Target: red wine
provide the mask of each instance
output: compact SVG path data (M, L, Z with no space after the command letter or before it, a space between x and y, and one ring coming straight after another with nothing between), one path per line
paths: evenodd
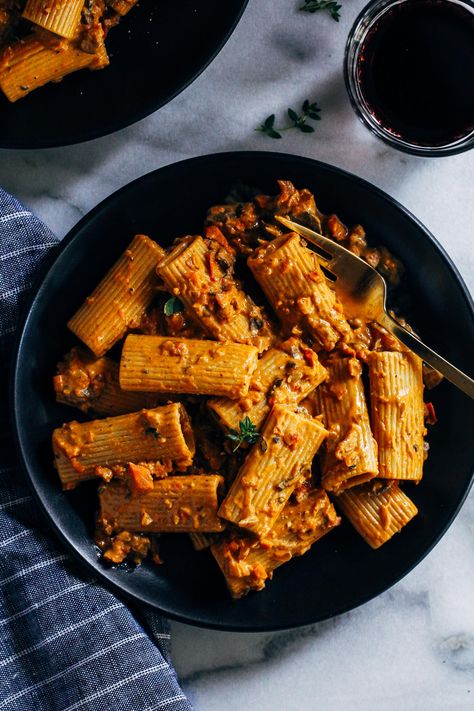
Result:
M361 47L357 72L360 89L369 110L377 121L386 129L403 140L421 146L438 146L447 144L467 136L474 128L474 14L465 8L447 0L408 0L389 8L370 29Z

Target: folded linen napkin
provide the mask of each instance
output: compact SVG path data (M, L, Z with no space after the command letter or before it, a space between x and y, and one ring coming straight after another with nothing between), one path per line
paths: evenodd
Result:
M0 711L151 711L162 709L169 711L187 711L192 708L180 689L169 656L169 634L166 622L158 615L148 612L148 624L140 624L138 615L84 572L51 534L31 495L16 459L8 415L8 371L10 352L23 302L34 281L36 272L51 249L57 245L57 238L32 214L0 187L0 362L1 366L0 435Z

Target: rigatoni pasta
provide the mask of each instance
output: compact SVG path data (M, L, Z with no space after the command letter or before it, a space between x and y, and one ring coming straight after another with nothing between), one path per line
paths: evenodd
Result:
M217 417L223 427L229 430L238 430L240 420L248 416L258 430L261 426L274 404L297 404L307 396L326 378L327 372L320 362L316 353L300 339L293 337L264 352L258 363L256 369L250 380L248 395L237 400L226 398L213 398L208 401L208 407Z
M170 476L153 482L153 488L142 495L133 495L125 482L116 481L103 485L99 491L100 513L104 526L111 526L113 530L126 530L132 532L160 533L169 532L218 532L223 530L225 524L217 517L218 499L218 490L223 486L223 478L217 475L201 475L190 476Z
M179 393L209 395L224 395L231 398L237 398L247 394L251 377L257 365L258 351L256 347L235 343L222 343L214 341L130 334L126 339L123 347L120 365L120 385L123 390L142 391L151 391L159 393Z
M300 502L286 504L271 530L260 540L240 537L235 535L213 544L211 550L224 576L229 590L233 598L240 598L251 590L262 590L267 580L272 578L274 570L294 557L302 555L308 551L312 544L339 524L341 520L338 516L326 493L321 488L310 491Z
M417 507L401 489L396 482L387 483L379 481L352 488L343 492L335 498L336 505L370 546L375 549L387 542L393 535L401 530L417 513Z
M26 3L12 2L3 3L0 7L0 88L10 102L14 102L24 97L33 90L50 82L58 82L71 73L85 68L97 70L108 66L109 60L104 41L107 33L136 4L136 0L117 0L113 3L96 0L27 0Z
M99 44L95 53L84 52L76 41L60 40L53 36L49 37L32 35L6 49L0 59L0 88L10 101L14 102L22 98L35 89L53 81L58 81L71 73L85 68L94 69L101 69L108 65L109 61L104 43Z
M100 476L99 468L130 462L150 461L168 459L174 461L178 469L184 469L192 463L195 449L193 433L187 413L182 404L174 403L152 409L129 414L81 423L72 421L53 431L53 449L55 457L55 464L64 489L74 488L80 482Z
M356 358L329 358L325 364L329 377L314 394L317 412L322 414L324 424L329 433L324 446L321 482L324 488L335 493L370 480L378 475L377 445L371 430L362 380L362 365Z
M148 237L139 234L68 323L70 330L86 345L74 348L62 358L53 382L57 400L78 408L93 421L64 423L52 433L55 464L64 490L91 479L98 480L100 508L95 537L105 563L137 565L148 554L157 565L163 562L156 541L171 532L185 534L201 558L213 556L234 599L263 588L277 567L306 552L322 536L341 524L337 509L373 549L385 544L415 517L418 508L401 488L405 480L420 481L425 456L422 363L376 324L347 318L315 255L298 235L284 233L274 216L286 213L311 224L368 260L377 258L391 284L397 284L399 264L384 248L369 248L362 227L346 228L335 215L321 214L309 190L298 190L288 181L280 181L280 197L258 196L243 204L221 204L209 211L203 235L181 237L165 250ZM245 273L245 259L280 321L280 328L271 322L251 279L237 280L235 274ZM118 12L126 11L133 2L108 2ZM435 421L433 405L426 406Z
M63 37L72 39L76 36L81 15L85 0L28 0L22 14L23 18L51 32Z
M328 433L320 422L289 406L275 405L267 419L259 440L252 448L230 489L219 510L219 515L232 523L261 537L268 533L297 484L309 475L313 458Z
M257 249L248 259L249 267L284 326L288 330L296 328L308 334L327 351L333 350L339 342L349 337L350 329L334 291L330 287L322 272L315 253L307 247L303 239L296 232L279 236L266 245Z
M97 416L114 416L134 412L144 408L151 408L158 405L160 398L156 393L148 392L133 392L122 390L119 383L119 364L107 357L98 358L79 348L73 348L58 365L58 372L52 379L57 401L77 408L86 413L90 412Z
M379 476L387 479L419 481L423 475L424 449L424 436L425 432L423 395L422 360L410 352L394 352L375 352L370 355L369 365L372 425L378 448Z
M275 339L272 327L265 314L242 289L233 276L233 255L219 244L209 241L198 236L183 239L158 264L157 271L171 293L178 297L204 330L215 340L243 343L256 346L260 352L268 348Z
M138 327L140 320L155 294L157 283L155 271L156 265L164 253L161 247L145 235L136 235L127 249L75 314L68 322L69 329L89 347L96 356L102 356L119 340L123 337L127 330Z

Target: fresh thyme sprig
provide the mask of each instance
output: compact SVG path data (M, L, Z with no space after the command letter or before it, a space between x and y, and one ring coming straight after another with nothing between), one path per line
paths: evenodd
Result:
M304 0L304 5L300 7L300 11L312 13L322 10L327 10L330 14L333 19L338 22L340 18L341 5L334 0Z
M244 419L239 422L239 431L234 429L230 429L227 436L230 440L237 443L232 452L236 452L244 442L246 442L251 445L255 444L258 440L260 435L255 425L247 415Z
M305 100L302 105L300 114L290 107L287 112L291 125L275 128L275 113L268 116L262 124L254 130L261 132L267 136L274 139L278 139L282 138L281 132L296 128L304 133L313 133L315 129L313 126L307 123L308 119L317 120L321 120L320 111L321 111L316 102L310 103L309 100Z

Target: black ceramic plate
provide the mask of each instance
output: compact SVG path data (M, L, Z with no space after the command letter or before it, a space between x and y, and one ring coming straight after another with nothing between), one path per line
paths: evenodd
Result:
M347 522L319 542L307 554L278 569L264 591L235 602L230 599L221 576L208 551L196 554L186 536L170 536L163 545L164 566L144 565L133 572L106 569L99 563L92 541L96 485L84 485L71 493L62 493L52 463L50 440L52 427L75 417L75 410L55 404L50 381L57 361L74 340L64 325L136 232L147 233L166 246L175 236L199 232L207 207L222 200L237 181L274 194L276 178L285 178L314 191L322 212L336 212L346 223L362 223L373 240L383 243L406 263L413 307L409 315L427 342L467 372L474 361L474 319L472 302L451 262L424 227L389 196L359 178L323 163L284 154L247 152L205 156L168 166L137 180L105 200L78 224L62 243L31 304L20 339L13 381L13 405L20 455L36 495L53 527L74 552L107 584L137 601L149 604L172 618L204 626L245 631L286 628L323 620L361 604L390 587L425 556L451 523L469 490L474 454L473 424L474 402L445 382L430 395L440 419L429 435L431 450L422 484L404 487L421 512L407 528L379 550L371 550Z
M39 148L71 144L105 135L143 118L168 102L200 74L222 47L237 23L249 0L142 0L107 37L107 47L111 60L110 66L104 70L93 72L86 70L72 74L57 84L50 84L37 90L14 104L9 103L0 91L0 148Z

